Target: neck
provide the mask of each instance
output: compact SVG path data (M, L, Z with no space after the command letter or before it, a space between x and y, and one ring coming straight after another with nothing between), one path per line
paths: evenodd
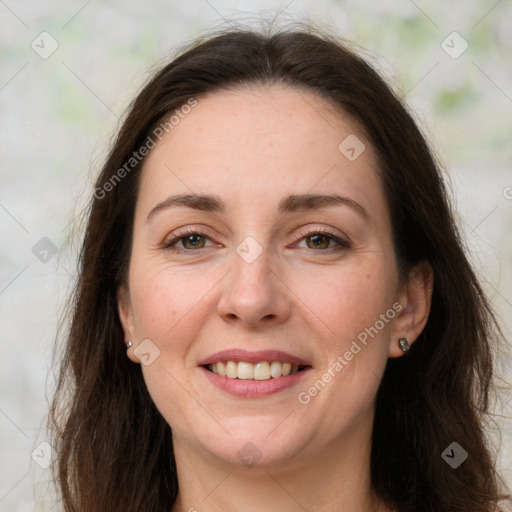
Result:
M344 512L390 512L372 493L370 474L371 427L373 422L368 422L353 429L352 433L324 445L321 453L306 451L283 463L261 467L257 464L252 467L230 464L200 453L177 435L174 439L174 448L178 472L179 494L172 512L236 512L240 511L257 512L273 509L282 512L295 512L303 510L310 512L339 512L341 504Z

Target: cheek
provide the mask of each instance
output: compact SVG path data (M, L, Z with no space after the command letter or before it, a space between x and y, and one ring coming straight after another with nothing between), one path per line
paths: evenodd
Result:
M321 361L314 376L297 391L298 409L308 416L308 420L317 424L318 435L324 440L334 438L340 433L359 426L369 415L388 358L389 336L390 328L395 317L393 272L381 261L375 260L367 265L356 262L342 266L335 272L316 272L315 276L298 275L293 285L306 306L301 309L306 316L313 335L317 336L317 354Z
M188 330L196 324L190 320L196 317L209 292L214 286L217 279L215 274L207 271L198 273L197 269L175 269L150 260L140 264L131 276L131 289L132 303L136 316L136 326L139 334L154 340L158 343L164 343L170 339L176 339L176 333L183 329L185 325Z
M139 264L131 275L131 286L132 304L136 319L136 329L139 340L150 339L158 346L161 352L151 365L142 366L143 376L149 392L157 408L175 431L186 435L193 430L193 424L201 410L198 400L191 399L189 384L190 374L193 370L193 364L189 355L194 341L200 337L204 319L212 312L208 302L208 293L220 279L221 275L184 268L176 269L158 262L146 260L143 264ZM215 431L215 426L208 427Z
M311 400L317 401L315 405L334 424L344 423L364 413L375 395L388 358L390 332L396 313L394 307L394 281L390 280L394 274L390 270L381 266L377 262L369 268L345 268L325 282L323 294L318 286L310 286L309 290L317 290L308 294L307 306L316 314L311 316L318 325L319 333L326 334L320 339L319 348L322 353L322 366L319 370L320 382L317 379L311 388L301 390L308 396L303 395L304 401ZM341 409L333 408L331 404L340 404ZM340 416L340 409L345 412Z
M353 264L341 265L337 270L327 269L318 271L314 274L301 273L296 275L293 283L290 287L305 305L304 312L310 311L308 315L317 327L320 333L324 334L323 345L329 352L342 350L361 333L373 326L392 306L394 299L394 290L393 271L386 266L384 261L374 261L364 265ZM379 321L379 330L384 335L391 322L386 322L383 327Z

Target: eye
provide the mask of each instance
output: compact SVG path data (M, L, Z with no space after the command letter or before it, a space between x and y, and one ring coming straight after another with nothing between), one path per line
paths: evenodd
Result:
M329 252L324 249L334 249L335 251L350 248L350 243L347 241L340 238L330 231L317 229L317 230L301 233L303 236L300 241L305 240L307 248L315 250L321 249L321 252ZM330 247L331 242L334 242L339 247ZM309 239L311 243L307 243Z
M197 231L192 230L188 230L177 234L173 237L165 242L164 243L163 248L166 249L180 251L192 251L196 249L201 249L205 247L206 240L210 240L205 234ZM181 241L183 247L176 247Z
M330 231L322 230L317 230L319 229L301 233L302 237L299 241L306 240L306 248L311 249L317 252L328 252L341 250L351 248L350 243L340 238ZM178 233L170 239L164 242L163 249L179 252L192 252L196 250L206 248L206 241L212 241L209 237L203 233L195 230L187 230ZM331 247L332 241L338 247ZM181 243L181 248L177 245Z

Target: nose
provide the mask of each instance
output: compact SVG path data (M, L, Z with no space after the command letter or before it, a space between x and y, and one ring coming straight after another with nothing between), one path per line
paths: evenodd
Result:
M222 295L218 304L218 313L227 322L241 322L245 327L256 328L263 326L278 325L285 322L290 317L291 307L289 297L289 291L282 279L275 271L270 268L269 251L264 249L259 257L250 263L246 261L235 252L234 257L234 265L232 270L223 281Z

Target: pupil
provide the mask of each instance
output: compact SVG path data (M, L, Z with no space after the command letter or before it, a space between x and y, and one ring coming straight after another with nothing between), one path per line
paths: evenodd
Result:
M194 246L197 245L198 242L200 242L200 236L198 235L190 235L188 238L188 242L192 245Z
M326 239L324 235L314 235L311 237L311 241L312 239L314 245L317 246L322 245L322 239Z

